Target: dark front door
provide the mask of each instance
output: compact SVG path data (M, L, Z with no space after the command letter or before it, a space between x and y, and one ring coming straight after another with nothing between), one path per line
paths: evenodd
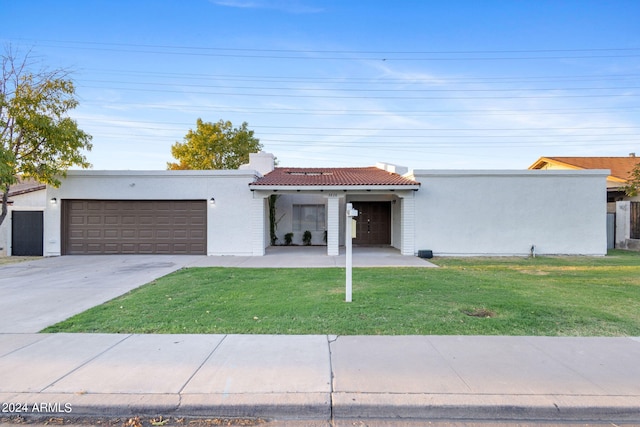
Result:
M358 210L359 214L356 218L356 238L353 239L353 244L360 245L391 245L391 207L389 202L353 202L353 208Z
M43 211L12 211L12 255L17 256L43 256Z

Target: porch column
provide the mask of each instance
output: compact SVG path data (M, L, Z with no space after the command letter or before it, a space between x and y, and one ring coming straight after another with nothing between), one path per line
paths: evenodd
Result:
M339 226L340 222L339 205L340 198L337 194L331 193L327 198L327 256L335 256L339 255Z
M266 205L266 199L268 195L263 195L255 191L253 194L253 198L251 208L251 221L250 225L251 229L251 236L252 248L251 252L253 256L265 256L266 240L267 236L265 230L265 220L267 212Z
M615 235L615 248L627 249L628 241L631 236L630 224L631 224L631 201L616 201L616 215L615 222L616 226Z
M412 191L406 195L401 195L401 239L402 237L401 246L401 255L413 256L416 254L415 249L415 201L414 196L415 192Z

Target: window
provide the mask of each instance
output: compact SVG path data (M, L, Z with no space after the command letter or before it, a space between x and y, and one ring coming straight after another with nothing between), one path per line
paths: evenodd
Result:
M325 205L293 205L293 231L321 231L325 230Z

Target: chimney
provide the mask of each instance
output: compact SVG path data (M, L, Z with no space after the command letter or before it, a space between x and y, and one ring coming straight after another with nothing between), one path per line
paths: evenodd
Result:
M250 153L249 156L250 160L248 164L241 165L239 168L241 170L245 170L250 169L255 170L262 175L264 175L274 170L275 162L275 158L273 154L261 151L258 153Z

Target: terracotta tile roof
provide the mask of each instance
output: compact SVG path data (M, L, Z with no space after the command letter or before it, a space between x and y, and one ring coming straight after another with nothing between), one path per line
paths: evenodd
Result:
M249 185L254 186L399 186L405 185L410 186L421 185L417 182L397 174L386 171L376 167L348 168L286 168L277 168Z
M635 157L630 156L626 157L542 157L528 169L538 169L544 166L544 163L553 162L562 164L579 169L609 169L611 172L611 177L617 178L623 180L627 180L630 176L632 170L636 164L640 163L640 157Z

